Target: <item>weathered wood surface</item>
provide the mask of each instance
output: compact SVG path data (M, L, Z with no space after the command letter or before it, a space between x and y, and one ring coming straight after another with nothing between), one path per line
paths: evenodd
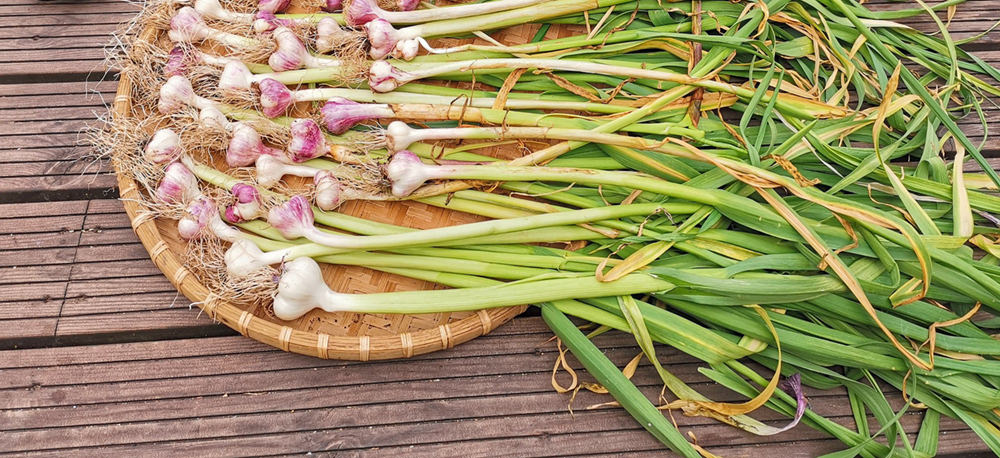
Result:
M119 0L64 1L8 0L0 4L0 451L47 456L92 456L112 453L154 455L268 455L331 451L346 455L491 456L503 453L529 455L662 455L662 448L620 409L585 409L608 398L581 391L569 412L569 397L553 392L549 378L556 351L538 317L523 317L458 348L408 360L359 364L322 360L284 353L242 337L193 310L150 262L122 210L107 162L93 159L79 133L103 113L115 90L114 71L103 66L104 46L120 22L130 20L139 7ZM773 456L776 449L793 456L813 456L844 447L803 425L778 437L758 438L707 420L674 415L683 432L721 456ZM985 31L997 17L995 0L970 0L952 18L950 31L959 39ZM661 348L672 371L714 399L736 401L738 397L698 375L694 360ZM986 449L960 422L943 421L940 447L945 455L974 456ZM854 424L843 393L809 391L812 409L848 426ZM637 352L628 335L603 335L598 342L621 365ZM1000 31L994 30L967 48L988 61L1000 63ZM652 399L660 391L654 371L643 365L634 380ZM933 32L936 26L925 18L905 21L919 30ZM786 421L772 412L760 411L758 418L777 424ZM921 421L918 411L902 419L911 431ZM962 121L971 135L982 135L977 120ZM988 140L986 154L1000 157L1000 142ZM1000 119L1000 109L987 112L992 126ZM917 7L879 1L879 8ZM898 409L902 398L889 395Z
M491 456L509 445L524 451L559 455L659 451L660 447L619 409L585 409L608 398L583 391L574 402L575 412L568 411L569 398L552 393L549 368L556 353L543 322L527 316L456 349L407 360L361 364L321 360L283 353L237 336L76 347L44 348L0 352L0 365L5 375L0 381L0 421L10 451L58 453L62 456L85 456L96 452L129 452L139 444L144 452L168 454L287 454L330 449L351 454L399 453ZM675 416L683 432L693 432L701 444L727 456L755 455L763 451L760 439L710 420ZM790 448L805 457L836 450L842 445L825 440L819 433L803 427L768 444ZM664 350L672 371L706 394L720 400L736 400L731 393L698 375L692 359ZM974 436L959 423L949 420L942 423L942 448L956 454L981 451ZM811 408L848 425L852 421L842 393L810 391ZM609 333L596 341L616 363L623 364L637 352L629 336ZM654 372L643 366L634 380L652 398L659 390ZM772 412L761 412L758 417L766 421L785 421ZM912 427L921 419L919 414L904 416L903 423Z

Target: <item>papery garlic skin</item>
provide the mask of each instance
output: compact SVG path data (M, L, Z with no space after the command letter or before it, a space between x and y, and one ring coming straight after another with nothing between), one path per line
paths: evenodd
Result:
M341 204L342 188L341 183L331 171L321 170L315 174L314 178L315 196L315 202L316 206L325 211L330 211L335 209Z
M401 197L407 196L424 184L427 180L441 177L446 168L442 166L432 166L424 164L417 155L407 150L402 150L395 153L390 161L385 167L385 174L392 184L391 191L394 196Z
M216 107L216 102L196 95L190 82L186 76L176 75L169 78L160 88L159 98L157 107L160 113L165 114L172 114L184 108L191 107L198 109L203 109L207 107Z
M174 161L182 154L181 139L172 129L165 128L156 131L151 139L147 144L144 150L145 157L152 163L161 164L166 164Z
M392 57L408 61L416 57L419 52L420 46L420 41L417 39L409 39L398 42L391 52Z
M343 8L343 0L326 0L326 5L321 8L327 12L340 12Z
M316 168L300 165L287 163L284 158L280 158L273 156L260 156L255 163L258 184L267 187L272 187L279 183L284 176L288 175L308 178L314 176L317 170Z
M209 28L200 14L193 7L185 6L178 10L170 21L170 29L168 33L170 40L175 42L192 43L200 42L210 36Z
M265 78L258 83L258 88L260 92L260 102L261 112L267 117L272 118L280 116L286 113L289 108L294 104L294 97L292 92L282 83L270 78Z
M252 241L245 239L236 239L224 255L224 260L226 267L227 274L233 277L239 278L248 276L266 267L270 264L266 259L266 255Z
M311 258L305 257L300 257L283 264L281 277L278 284L278 292L273 301L274 315L283 320L292 320L300 317L316 308L321 308L327 311L351 311L358 308L352 305L351 295L333 292L326 284L319 264Z
M255 187L242 183L238 183L230 190L236 199L236 203L227 207L225 212L226 220L232 223L238 223L256 219L264 215L261 197L259 192Z
M399 41L399 32L394 28L392 24L385 20L380 18L375 18L362 25L365 31L370 45L370 57L374 60L379 60L393 53Z
M293 28L298 24L295 20L279 18L272 13L264 11L260 11L255 15L255 19L252 24L254 31L260 34L272 32L279 27Z
M209 230L210 222L213 215L218 218L218 210L213 200L206 198L202 198L194 201L189 204L185 211L185 216L178 221L178 231L180 236L186 240L192 240L201 237L205 235L204 231Z
M159 201L167 203L185 203L191 201L201 195L196 176L192 173L188 167L179 162L173 162L166 167L163 177L157 187L155 195Z
M253 83L257 81L253 74L243 62L233 61L225 65L219 79L218 87L223 94L233 96L238 96L243 94L251 89Z
M306 56L309 54L304 45L293 31L286 27L278 27L271 33L277 45L277 48L271 55L268 60L268 64L276 71L288 71L302 68L305 64Z
M281 233L284 238L293 239L303 237L314 230L314 216L308 200L304 197L300 195L295 195L284 203L271 208L267 217L267 222Z
M345 23L350 26L356 28L364 25L373 20L381 18L384 11L378 6L374 0L350 0L346 6L343 12Z
M164 65L164 75L168 77L186 74L189 66L189 59L188 54L182 46L174 46L168 54L167 62Z
M215 107L207 107L200 110L199 115L199 122L205 127L218 130L227 131L231 131L233 127L234 123L229 121L227 117L220 110Z
M323 122L328 131L336 135L340 135L346 132L356 125L365 121L379 119L395 117L395 113L387 104L364 104L340 97L332 97L321 107L321 114Z
M316 36L315 47L317 52L322 53L329 53L337 49L338 44L342 42L345 35L350 35L350 33L341 28L337 21L330 17L324 17L317 22L316 29Z
M373 63L369 70L369 76L368 80L371 90L383 93L392 91L404 84L412 80L413 76L396 68L391 64L384 60L380 60Z
M226 160L227 164L233 167L241 167L253 164L262 156L283 156L283 152L278 149L269 147L264 144L258 132L251 126L245 123L240 122L232 123L232 134L229 145L226 152Z
M409 146L414 143L421 140L417 130L412 128L404 122L400 121L394 121L389 124L385 131L385 143L388 150L394 152L405 150Z
M396 0L395 2L397 11L411 11L416 9L419 4L420 0Z
M291 0L260 0L258 3L258 10L267 12L272 13L276 13L284 11L290 4Z
M218 0L195 0L193 8L203 16L232 23L250 23L253 19L253 15L246 13L239 13L225 9Z
M225 241L233 242L244 237L240 231L226 224L221 219L217 205L215 201L206 197L201 197L189 204L185 212L185 216L178 221L178 233L185 241L213 235Z
M321 128L314 120L306 118L296 119L290 124L291 140L287 148L287 152L290 159L294 162L302 162L328 154L329 150L326 140Z

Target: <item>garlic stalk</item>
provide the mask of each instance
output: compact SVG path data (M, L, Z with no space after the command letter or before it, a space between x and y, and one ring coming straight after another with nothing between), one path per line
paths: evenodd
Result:
M595 143L666 152L672 155L698 160L705 160L677 145L619 134L604 134L585 129L550 127L523 127L519 126L491 127L435 128L414 129L401 121L393 121L385 130L385 145L391 151L405 151L412 143L439 140L475 139L543 139L573 141L585 141ZM681 133L699 134L697 130L685 129L674 129L658 132L641 129L644 133L674 134Z
M663 210L662 205L657 203L620 205L569 211L466 224L399 234L368 236L353 236L328 233L315 227L313 211L304 196L294 196L285 203L272 207L268 215L268 223L288 239L305 238L317 245L297 245L282 253L271 256L292 257L303 255L329 254L331 249L364 250L427 245L488 235L545 227L587 223L602 220L654 214Z
M331 312L400 313L408 314L427 313L440 313L546 302L571 298L580 299L668 291L674 288L674 284L646 274L631 274L613 282L599 282L591 275L568 278L528 280L493 286L439 290L362 294L348 294L335 292L326 285L319 265L314 259L302 257L285 263L274 301L274 312L277 317L284 320L295 319L316 308Z
M669 71L610 65L584 61L530 58L498 58L453 62L444 62L432 67L422 67L408 72L400 70L386 61L378 61L373 63L369 71L369 86L375 92L389 92L407 83L448 73L488 69L540 69L623 76L656 80L703 88L718 92L730 93L749 100L756 92L751 89L715 80L699 78ZM842 117L847 115L847 110L785 93L778 93L776 107L784 112L797 117L806 119Z
M350 0L344 12L344 19L347 24L353 27L358 27L377 18L382 19L394 24L417 24L432 21L480 15L519 8L543 3L548 0L501 0L428 9L408 11L387 11L379 7L375 0Z
M398 55L411 57L416 54L414 46L421 39L437 36L459 35L472 32L496 29L589 10L628 2L629 0L551 0L540 2L527 6L484 14L425 22L396 30L389 21L378 17L371 17L364 25L372 45L371 52L373 58L377 59L394 53L398 49ZM488 3L477 3L468 7L487 7ZM426 11L433 11L449 9L457 7L448 7Z

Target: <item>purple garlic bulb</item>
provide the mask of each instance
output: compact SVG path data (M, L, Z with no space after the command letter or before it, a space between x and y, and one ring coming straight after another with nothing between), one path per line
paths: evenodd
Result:
M258 83L258 88L260 92L260 105L262 113L269 118L273 118L283 115L294 103L292 92L282 83L270 78L265 78Z
M386 20L380 18L376 18L364 24L364 29L367 35L370 46L369 54L373 60L379 60L391 54L397 46L398 41L398 31Z
M291 124L290 129L292 137L287 149L289 156L293 162L303 162L329 153L329 148L326 143L324 135L319 125L314 120L306 118L294 120Z
M258 10L263 12L276 13L281 12L289 6L291 0L259 0L258 5Z
M364 25L373 20L382 17L380 13L384 11L376 4L375 0L351 0L346 6L343 12L346 24L352 27L357 28Z
M268 213L267 222L281 233L283 237L290 239L295 239L303 236L308 232L313 229L314 221L313 213L310 205L307 199L300 195L296 195L283 204L273 207Z
M316 206L325 211L329 211L334 209L340 205L342 196L342 187L340 182L332 172L327 170L320 170L314 175L315 197Z
M411 75L397 69L387 61L381 60L373 63L369 70L369 86L373 91L382 93L389 92L408 82L412 79Z
M206 235L205 230L208 227L211 231L212 220L218 217L218 209L215 202L208 198L199 198L188 205L185 211L185 215L178 221L178 231L180 236L186 240L192 240L200 237Z
M176 12L170 23L170 31L167 33L171 41L187 43L197 42L205 39L208 34L208 27L201 15L193 7L185 6Z
M277 72L293 70L301 68L304 64L308 52L303 44L292 30L286 27L277 27L272 34L277 44L277 48L271 55L268 60L268 64Z
M147 144L144 150L146 158L151 162L161 164L172 162L178 158L182 152L180 137L171 129L166 128L156 131L151 139Z
M328 100L321 109L321 115L327 130L336 135L342 134L361 122L374 119L394 117L394 113L388 105L380 104L363 104L340 97L335 97Z
M396 9L399 11L411 11L416 9L419 4L419 0L396 0Z
M241 183L234 185L231 191L237 201L236 203L227 207L225 212L226 220L232 223L238 223L251 220L256 219L263 215L262 202L259 192L255 187Z
M226 160L227 164L233 167L239 167L248 166L255 163L258 158L263 155L272 156L282 156L282 151L269 147L264 144L258 132L252 126L239 122L232 124L232 134L230 142L226 152Z
M253 24L254 31L258 33L265 33L274 31L277 27L293 27L296 23L291 20L277 18L274 13L263 11L261 11L256 14Z
M326 0L326 5L321 8L327 12L337 12L343 9L343 0Z
M180 46L176 46L169 52L167 61L164 66L164 76L171 77L177 75L183 75L187 72L190 60L184 48Z
M200 195L197 178L194 175L185 165L179 162L175 162L170 164L166 167L164 175L155 192L157 199L166 203L182 203L187 202Z

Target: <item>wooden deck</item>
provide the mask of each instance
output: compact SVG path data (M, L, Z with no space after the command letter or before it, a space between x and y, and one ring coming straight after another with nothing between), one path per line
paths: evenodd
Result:
M549 382L556 351L539 317L521 316L488 335L453 349L403 361L362 363L327 361L281 352L243 337L192 310L154 266L128 224L107 163L91 160L78 132L103 113L115 90L113 71L103 67L103 49L109 33L138 10L119 0L68 1L6 0L0 6L0 453L61 456L146 455L276 455L330 452L346 455L554 455L662 455L664 449L619 408L585 409L610 399L582 391L568 411L569 397L555 393ZM803 425L777 437L758 438L708 420L675 416L683 433L696 435L699 444L722 456L772 456L777 447L787 456L812 456L844 448L841 444ZM960 7L950 29L958 39L985 31L997 15L997 0L972 0ZM984 444L960 422L944 420L940 439L942 455L987 455ZM693 359L662 349L672 371L715 400L738 400L733 394L699 376ZM812 409L846 425L854 423L843 392L809 392ZM612 359L624 365L637 351L629 335L602 335L597 341ZM1000 62L1000 31L994 30L968 48L987 61ZM653 398L660 390L655 373L645 366L634 381ZM1000 139L987 141L986 155L1000 157ZM908 21L920 30L935 30L930 19ZM915 412L902 420L914 432L921 417ZM784 421L773 412L762 410L754 415L763 420ZM978 120L965 120L968 133L981 135ZM990 109L987 120L1000 127L1000 110Z

